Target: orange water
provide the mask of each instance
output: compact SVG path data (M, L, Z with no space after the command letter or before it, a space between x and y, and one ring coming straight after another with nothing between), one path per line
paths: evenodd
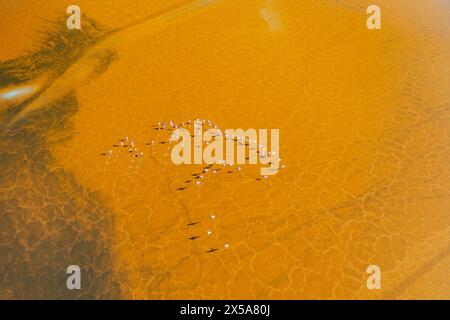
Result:
M382 9L382 30L370 31L366 27L368 1L334 1L215 0L164 22L157 28L151 24L138 29L139 38L126 27L156 12L178 3L174 1L79 1L83 13L111 28L125 28L120 37L112 34L105 44L117 51L118 57L99 77L81 76L92 64L84 60L72 70L81 80L62 74L61 86L47 95L55 98L64 88L75 89L80 108L71 119L74 135L68 140L51 145L54 167L70 171L81 185L97 193L114 214L114 231L111 235L114 277L120 285L122 298L152 299L205 298L275 298L449 298L450 286L447 277L450 266L449 136L450 6L443 1L377 1ZM196 118L211 120L221 128L280 128L280 173L261 180L257 168L250 166L224 168L215 174L206 174L199 185L184 182L205 167L197 165L175 166L170 162L170 144L146 145L149 141L166 141L169 133L151 127L159 122L179 123ZM1 23L2 60L17 56L32 48L43 18L63 16L68 1L26 1L20 6L7 0L0 11ZM366 289L366 267L372 263L382 267L382 290ZM127 148L111 147L125 137L132 139L143 156L134 159ZM111 157L99 155L112 150ZM176 190L187 184L187 190Z

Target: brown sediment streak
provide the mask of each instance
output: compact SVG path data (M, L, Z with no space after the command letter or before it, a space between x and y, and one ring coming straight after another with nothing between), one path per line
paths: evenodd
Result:
M197 0L195 1L183 2L159 12L118 30L86 51L86 53L64 72L62 75L51 80L46 83L41 79L35 81L32 85L33 91L26 96L30 99L30 102L12 118L6 128L9 128L15 123L23 118L32 111L40 109L59 99L71 90L77 87L88 83L99 75L99 70L104 70L105 61L110 62L115 52L125 46L140 40L155 31L166 26L171 22L182 17L186 17L213 2L210 0ZM17 88L10 88L9 91L15 90Z
M385 299L393 299L397 298L401 294L412 284L420 278L429 272L433 271L434 267L440 263L446 258L450 255L450 245L447 245L436 254L428 259L425 263L420 266L410 275L404 280L397 285L392 289L387 291L387 293L382 297Z

